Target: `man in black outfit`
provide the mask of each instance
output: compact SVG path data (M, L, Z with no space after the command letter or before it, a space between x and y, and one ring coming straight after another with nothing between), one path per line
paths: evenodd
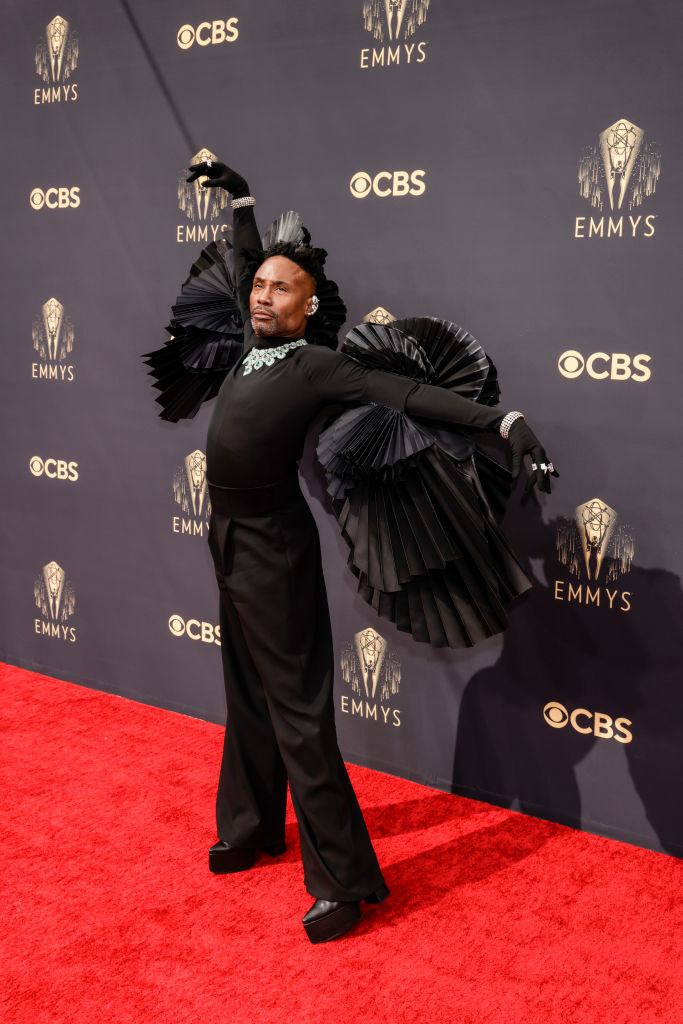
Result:
M224 187L233 194L235 273L245 333L244 356L227 375L216 401L207 439L207 472L212 508L209 540L221 597L220 619L228 721L217 796L218 841L209 852L210 869L218 874L246 870L262 850L274 857L283 852L286 792L288 782L298 822L306 888L316 900L302 921L311 942L327 941L345 933L361 919L360 902L380 903L389 895L337 744L333 703L333 646L317 529L298 484L297 467L309 423L326 404L374 402L427 418L496 430L504 414L451 393L395 374L369 369L340 353L316 343L310 327L318 304L315 293L325 279L317 251L301 245L280 245L255 268L250 260L261 245L253 214L254 200L244 179L222 163L209 162L191 166L188 182L205 175L204 187ZM545 453L519 413L509 436L517 462L529 451L537 464L546 463ZM537 470L537 483L549 491L548 473Z

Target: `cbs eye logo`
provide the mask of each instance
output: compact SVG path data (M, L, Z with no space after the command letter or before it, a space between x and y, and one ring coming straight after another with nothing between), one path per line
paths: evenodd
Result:
M558 370L566 379L575 379L581 376L584 371L595 380L611 379L616 381L631 380L635 382L645 382L651 378L651 370L647 364L651 361L651 355L639 354L633 357L623 353L612 353L596 352L586 358L577 350L567 350L558 358Z
M567 710L564 706L550 701L543 709L543 714L547 724L555 728L562 728L567 724L569 717Z
M32 475L36 477L44 476L50 479L54 479L74 481L78 481L78 466L77 462L51 458L43 459L38 456L33 456L29 462L29 468Z
M632 725L631 720L621 717L614 719L605 713L593 713L585 709L579 708L569 712L560 702L552 701L547 703L543 709L543 716L546 724L555 729L560 729L570 724L574 731L583 734L591 734L598 738L613 739L618 742L624 744L630 743L634 737L627 727Z
M45 207L52 209L77 208L80 204L80 187L54 187L46 189L35 188L31 191L29 199L32 209L39 210Z
M195 42L201 47L235 41L238 37L238 17L233 17L226 20L215 20L211 22L202 22L196 28L188 24L182 26L177 32L177 43L180 49L186 50L192 47Z
M366 198L371 192L382 198L390 196L399 197L408 195L419 196L425 192L426 186L424 181L425 170L414 170L413 172L399 171L381 171L372 176L366 172L357 172L350 180L349 187L352 197L360 199Z
M195 619L184 620L179 614L172 614L168 621L168 626L172 635L178 637L186 636L192 640L199 640L205 643L220 645L220 626Z

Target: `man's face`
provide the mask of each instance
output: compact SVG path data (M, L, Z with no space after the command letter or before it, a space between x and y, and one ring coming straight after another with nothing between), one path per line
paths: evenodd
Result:
M311 299L315 291L315 282L305 271L292 261L282 256L273 256L265 261L258 269L255 276L250 297L251 324L257 337L268 337L301 338L305 334L306 315L312 308Z

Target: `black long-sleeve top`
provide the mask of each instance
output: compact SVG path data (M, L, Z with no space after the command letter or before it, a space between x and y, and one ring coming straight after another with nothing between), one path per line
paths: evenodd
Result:
M218 394L207 433L207 477L213 485L237 488L260 487L283 479L296 469L309 424L324 406L339 403L354 405L373 403L389 406L417 417L482 429L496 429L504 413L477 404L439 387L422 384L404 376L367 368L340 352L311 344L292 349L285 357L244 375L242 360L228 374ZM235 266L240 307L245 329L245 352L253 346L272 348L292 340L288 338L256 338L251 325L249 306L252 276L244 252L262 247L251 206L234 211L234 234Z

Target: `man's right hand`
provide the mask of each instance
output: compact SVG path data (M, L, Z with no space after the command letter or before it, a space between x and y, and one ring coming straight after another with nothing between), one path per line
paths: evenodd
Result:
M206 176L207 180L202 181L202 186L206 188L222 187L232 194L234 198L241 198L250 195L249 186L243 177L222 162L214 161L207 161L191 165L188 169L190 173L186 180L187 184L193 182L201 176Z

